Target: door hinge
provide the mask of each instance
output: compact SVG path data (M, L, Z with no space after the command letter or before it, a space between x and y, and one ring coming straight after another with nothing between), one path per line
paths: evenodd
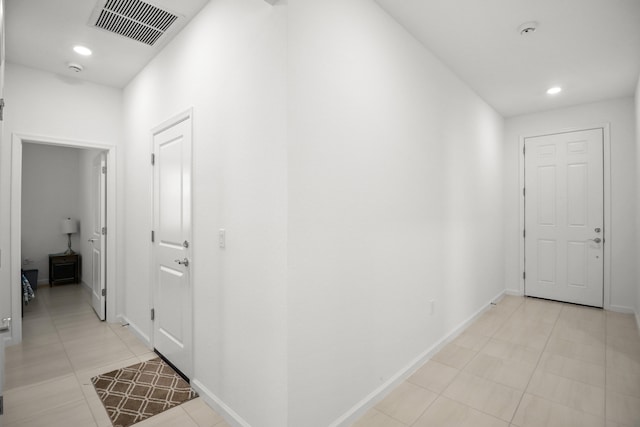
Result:
M523 238L526 238L526 230L523 230Z
M151 165L155 165L155 155L153 152L151 155Z
M152 229L151 234L151 241L154 242L155 242L155 233Z
M526 279L526 272L523 272L523 277L522 275L523 279Z
M102 288L101 294L102 296L106 296L106 288L104 288L103 290Z
M524 198L526 195L526 190L524 187L522 192L523 196Z
M0 396L0 416L3 415L3 396Z
M106 174L107 170L106 166L102 166L102 173L105 174Z
M107 231L106 227L102 227L101 231L102 235L106 235Z
M523 145L523 149L522 152L523 150L523 155L525 155L525 147L527 147Z
M151 320L155 320L155 310L153 307L150 312Z
M0 121L3 121L4 113L5 102L3 98L1 99L0 100Z

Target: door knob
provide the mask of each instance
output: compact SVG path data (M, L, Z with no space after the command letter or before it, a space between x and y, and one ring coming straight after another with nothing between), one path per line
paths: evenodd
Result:
M175 262L186 267L190 266L189 265L189 260L186 258L185 258L182 260L176 259Z
M92 243L96 241L98 239L92 238L87 240L89 241L87 242L91 242Z
M4 332L9 330L11 325L11 320L13 320L9 317L10 318L4 318L2 319L2 323L0 326L0 332Z
M593 239L588 239L598 244L602 242L602 239L598 237L597 237Z

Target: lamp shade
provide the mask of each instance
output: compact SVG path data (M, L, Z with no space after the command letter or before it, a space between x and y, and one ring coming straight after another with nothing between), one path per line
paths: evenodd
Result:
M78 232L78 222L69 218L62 220L62 233L65 234L73 234Z

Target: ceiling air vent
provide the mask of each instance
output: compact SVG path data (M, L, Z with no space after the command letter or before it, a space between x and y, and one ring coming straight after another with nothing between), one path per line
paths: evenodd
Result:
M165 34L178 18L178 16L172 13L142 1L138 0L108 0L99 2L98 8L94 14L98 18L93 18L92 21L96 27L106 30L137 41L153 46L163 34Z

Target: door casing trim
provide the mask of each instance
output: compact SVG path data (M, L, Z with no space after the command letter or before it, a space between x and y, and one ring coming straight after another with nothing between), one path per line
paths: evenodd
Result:
M11 289L11 303L13 318L11 337L7 345L17 344L22 341L22 318L14 314L20 313L22 302L20 292L16 291L21 287L20 279L21 259L22 171L23 143L30 143L61 147L104 150L106 154L109 171L107 175L107 224L108 236L106 248L108 256L113 262L107 262L106 278L107 296L107 307L106 314L107 322L115 322L117 309L117 228L116 211L117 203L116 199L117 167L117 145L88 141L83 141L31 134L13 133L12 138L11 163L11 205L10 226L11 232L10 239L11 257L10 261Z

